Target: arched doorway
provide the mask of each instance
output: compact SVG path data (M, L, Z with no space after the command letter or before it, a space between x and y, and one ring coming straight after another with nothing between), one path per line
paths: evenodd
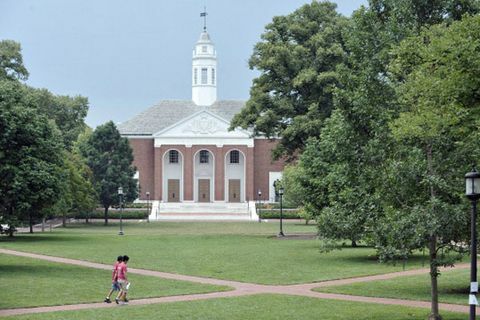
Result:
M194 170L194 202L213 202L214 198L214 181L215 163L215 159L213 153L206 149L203 149L196 152L193 158L194 164L193 166Z
M166 151L163 157L163 166L162 197L163 201L168 202L179 202L183 201L183 154L179 151L175 149L171 149Z
M224 162L225 166L225 202L245 202L245 156L240 150L234 149L226 153Z

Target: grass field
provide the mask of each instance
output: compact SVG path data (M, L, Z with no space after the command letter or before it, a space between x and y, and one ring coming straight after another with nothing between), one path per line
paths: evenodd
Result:
M389 280L375 281L340 286L319 288L315 291L377 297L384 297L405 299L430 301L430 278L429 274L422 275L402 277ZM440 302L466 305L468 303L469 285L469 274L470 270L452 270L443 272L439 278L439 298Z
M275 236L278 232L278 223L188 222L177 223L173 222L143 223L130 222L125 224L125 236L117 236L118 225L112 224L106 228L102 224L76 225L51 232L19 235L13 240L4 237L0 237L0 247L29 252L33 252L110 264L117 255L126 254L131 257L129 266L176 273L266 284L292 284L392 272L402 270L402 265L381 264L377 262L374 250L370 248L346 248L328 253L320 253L318 240L279 240ZM316 231L315 226L307 226L303 224L287 223L285 227L285 234L300 233L312 233ZM421 257L415 257L406 265L407 269L421 266Z
M111 272L102 270L49 262L28 258L0 254L0 309L26 307L71 304L87 302L102 302L111 286ZM137 275L130 275L129 279L132 283L130 294L133 298L168 296L227 290L229 289L225 287L199 284L182 281L176 281Z
M1 318L7 320L78 320L129 319L142 320L161 319L178 320L182 319L213 320L221 319L238 320L252 319L259 320L273 320L282 319L295 320L299 319L304 320L316 319L329 320L410 320L427 319L428 309L411 308L328 300L323 300L311 298L277 295L255 295L245 297L216 299L201 301L183 302L142 306L122 306L113 308L51 313ZM464 314L446 313L442 313L444 319L453 320L462 320L468 317Z

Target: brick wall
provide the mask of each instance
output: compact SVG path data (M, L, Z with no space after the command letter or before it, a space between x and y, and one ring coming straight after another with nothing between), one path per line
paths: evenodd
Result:
M260 189L262 193L262 200L269 200L269 172L282 172L285 165L285 160L272 161L272 150L276 145L279 141L264 139L255 139L254 142L254 191L255 195L254 199L258 199L258 190Z
M133 164L139 172L140 195L140 199L146 200L146 191L150 192L151 198L152 200L155 194L154 185L154 139L129 139L130 145L133 151L134 159Z

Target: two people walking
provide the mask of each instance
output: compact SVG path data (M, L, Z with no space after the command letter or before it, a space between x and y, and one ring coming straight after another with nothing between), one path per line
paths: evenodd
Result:
M127 264L130 258L126 255L123 256L118 256L116 261L113 267L112 274L112 286L104 301L104 302L108 303L112 303L111 302L110 298L114 291L118 291L118 294L114 301L118 304L122 301L124 303L128 303L127 294L130 284L127 278Z

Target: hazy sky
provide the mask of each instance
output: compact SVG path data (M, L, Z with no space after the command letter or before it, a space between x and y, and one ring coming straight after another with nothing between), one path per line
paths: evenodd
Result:
M248 68L247 62L266 25L271 21L273 16L288 14L309 1L293 0L156 0L125 1L117 0L0 0L0 39L11 39L21 43L24 62L31 75L26 83L35 87L44 87L57 94L80 95L88 97L91 104L86 123L93 127L108 121L123 122L162 99L191 99L191 64L192 50L203 27L203 19L199 16L206 4L208 14L207 28L216 47L218 62L217 74L218 84L218 99L248 99L250 85L256 73ZM366 4L366 0L337 1L339 12L348 16L362 4Z

